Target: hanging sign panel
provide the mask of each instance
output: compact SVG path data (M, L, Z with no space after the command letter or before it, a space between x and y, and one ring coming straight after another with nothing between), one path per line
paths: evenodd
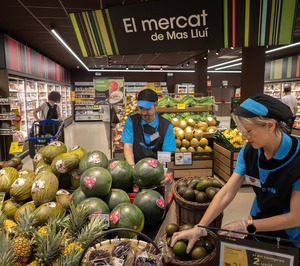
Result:
M124 79L121 78L117 79L94 78L95 98L95 105L119 104L122 104L124 99Z

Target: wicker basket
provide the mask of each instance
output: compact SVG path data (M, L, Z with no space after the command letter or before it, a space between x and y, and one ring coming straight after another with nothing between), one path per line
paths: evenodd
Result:
M211 266L215 265L216 252L216 248L210 254L201 259L196 260L184 261L179 260L175 258L176 259L171 259L168 263L168 265L175 265L190 266L201 265L206 266L210 265ZM207 237L213 244L216 247L216 240L217 236L212 231L208 230L207 231L208 234ZM163 236L166 237L166 236L167 235Z
M176 209L177 221L179 225L190 224L196 225L201 219L206 211L210 203L211 202L205 203L200 203L188 201L186 200L178 194L177 187L178 189L178 183L180 180L187 181L195 177L186 177L179 180L175 183L174 190L174 196L176 204ZM222 222L223 214L221 214L208 226L220 228Z

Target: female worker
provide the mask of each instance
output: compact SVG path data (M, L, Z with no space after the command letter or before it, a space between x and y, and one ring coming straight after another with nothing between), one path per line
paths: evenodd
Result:
M273 97L266 95L260 95L246 100L232 116L243 135L243 139L247 139L248 143L241 151L239 155L236 169L224 187L218 192L204 215L199 223L195 228L185 231L175 233L172 240L172 246L178 241L182 239L189 239L187 253L190 252L194 244L201 236L206 236L206 229L197 226L208 226L228 205L233 199L246 178L253 186L256 197L254 201L249 219L245 221L238 221L225 225L223 229L248 233L256 233L260 235L264 235L283 238L300 242L300 150L300 144L299 140L284 133L292 121L293 115L289 107ZM241 237L241 235L222 231L220 234L237 237ZM299 248L300 244L290 244ZM261 241L266 241L266 238L260 238ZM289 242L283 241L284 245Z

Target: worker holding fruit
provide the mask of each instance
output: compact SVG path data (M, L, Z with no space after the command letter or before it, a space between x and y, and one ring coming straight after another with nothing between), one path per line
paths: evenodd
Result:
M300 141L294 137L285 134L293 120L293 114L288 106L268 95L259 95L246 100L232 116L238 127L242 133L242 137L248 141L247 145L240 151L236 168L231 177L226 184L215 196L201 220L193 229L175 233L173 236L171 245L174 246L177 241L184 239L190 240L186 251L189 253L197 240L208 233L202 226L208 226L216 217L220 215L233 199L244 182L252 186L256 196L253 203L250 216L247 220L238 221L225 225L223 229L245 233L250 233L297 241L300 242L300 174L299 170L300 160ZM235 237L245 237L246 235L222 231L219 234ZM282 240L281 244L300 248L300 244ZM276 243L276 241L256 236L259 241Z
M122 141L124 144L124 153L126 160L129 164L133 165L143 158L151 157L157 159L157 151L175 152L176 148L176 143L173 125L167 120L157 113L157 108L158 96L152 89L145 89L138 94L138 105L139 114L129 117L124 128L124 132L122 137Z

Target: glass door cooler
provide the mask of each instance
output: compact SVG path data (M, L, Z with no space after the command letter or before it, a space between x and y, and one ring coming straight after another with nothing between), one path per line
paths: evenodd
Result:
M29 133L33 123L35 120L34 115L33 113L34 109L38 107L38 93L37 82L35 81L29 80L25 80L25 93L26 97L25 102L26 100L27 118L27 126L28 130L27 133Z

